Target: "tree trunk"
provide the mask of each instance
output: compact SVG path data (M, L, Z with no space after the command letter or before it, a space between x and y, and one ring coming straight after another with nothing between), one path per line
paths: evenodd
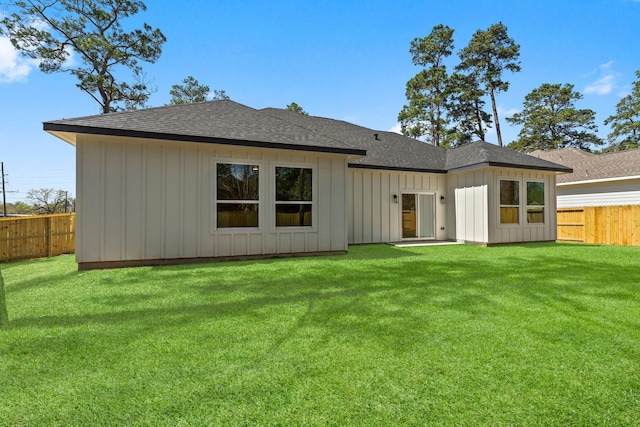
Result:
M475 106L475 110L477 123L478 127L478 135L481 141L485 141L485 134L482 127L482 119L480 113L479 101L476 99L474 102Z
M493 114L495 125L497 136L498 145L501 147L503 146L501 135L500 127L497 110L495 99L494 90L493 88L490 88L490 95L492 104Z

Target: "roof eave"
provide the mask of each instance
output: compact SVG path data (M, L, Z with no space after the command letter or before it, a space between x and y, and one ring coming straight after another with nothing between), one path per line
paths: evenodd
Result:
M483 162L469 165L465 165L460 167L449 169L446 171L451 173L462 172L466 170L481 168L486 167L499 167L520 169L535 170L551 172L564 173L572 173L573 171L571 168L559 167L533 166L529 165L523 165L507 163L497 162Z
M622 181L631 180L635 180L640 179L640 175L635 175L633 176L626 176L620 177L604 178L588 180L569 181L555 184L558 186L562 186L577 185L588 184L608 182Z
M282 143L261 141L241 140L191 135L173 134L143 131L73 125L49 122L43 122L43 129L48 132L66 141L71 143L69 140L61 137L61 133L70 134L79 134L100 135L149 139L203 143L265 148L283 149L299 151L318 152L359 156L366 156L366 150L351 148L346 148L306 145L301 145Z
M431 173L442 174L446 174L447 170L437 169L410 168L404 167L400 167L377 165L359 164L349 163L348 166L350 168L364 169L381 170L395 171L406 172Z

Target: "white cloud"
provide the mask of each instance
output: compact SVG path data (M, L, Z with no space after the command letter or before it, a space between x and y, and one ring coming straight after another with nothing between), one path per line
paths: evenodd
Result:
M608 62L600 65L597 70L592 71L589 75L598 75L599 78L586 86L584 90L584 94L606 95L611 93L615 89L617 88L616 80L616 76L612 70L614 61L608 61Z
M521 111L518 109L512 108L506 109L499 106L497 108L499 116L499 118L505 117L509 117Z
M389 128L389 132L393 132L395 133L402 134L401 127L400 123L398 123L395 125L390 129Z
M38 66L38 61L33 59L21 57L7 37L0 37L0 82L9 83L19 81L24 81L32 70Z

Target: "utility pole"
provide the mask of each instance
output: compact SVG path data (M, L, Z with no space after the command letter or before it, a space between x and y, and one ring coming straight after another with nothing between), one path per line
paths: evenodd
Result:
M6 176L4 172L4 162L0 162L0 172L2 184L2 188L1 189L3 196L3 218L7 218L6 196L6 192L12 193L16 193L19 191L7 191L6 188L5 176Z
M6 199L5 181L4 166L4 162L0 162L1 173L2 177L2 183L3 203L3 218L7 218Z

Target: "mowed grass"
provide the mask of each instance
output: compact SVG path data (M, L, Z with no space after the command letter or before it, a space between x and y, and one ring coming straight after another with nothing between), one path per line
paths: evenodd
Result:
M10 327L0 331L0 426L133 425L137 426L248 425L422 426L427 425L640 425L640 248L546 243L497 247L449 246L398 248L385 245L351 246L347 256L317 257L77 272L73 256L0 265L4 277Z

